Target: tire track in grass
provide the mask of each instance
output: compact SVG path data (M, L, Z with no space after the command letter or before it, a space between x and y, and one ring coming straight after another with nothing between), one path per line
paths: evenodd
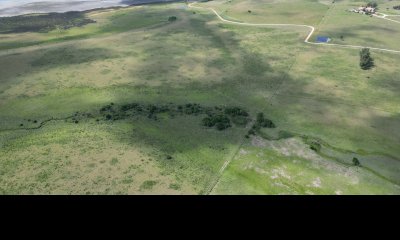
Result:
M230 163L234 160L240 151L246 140L247 139L243 136L241 141L238 147L231 157L230 157L224 162L217 175L206 190L205 193L205 195L210 195L214 189L218 184L220 180L223 175L224 170L228 167ZM248 126L252 126L254 122L255 121L251 121L248 125ZM244 128L247 130L248 128L249 127Z

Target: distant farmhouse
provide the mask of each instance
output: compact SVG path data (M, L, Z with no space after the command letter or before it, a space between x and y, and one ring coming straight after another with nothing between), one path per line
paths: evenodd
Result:
M375 14L376 12L376 8L372 7L369 7L363 6L356 9L354 9L348 10L351 12L370 15L372 14Z

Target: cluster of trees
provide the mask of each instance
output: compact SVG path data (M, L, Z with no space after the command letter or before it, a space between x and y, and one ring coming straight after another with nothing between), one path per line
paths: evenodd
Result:
M400 5L395 5L397 6L393 6L393 9L398 10L400 10Z
M177 20L177 17L175 16L170 16L168 19L169 22L173 22Z
M202 120L202 124L207 127L213 127L215 126L217 130L224 130L230 127L231 127L231 125L229 117L224 114L217 114L215 115L211 115L206 117Z
M150 119L158 120L157 115L159 113L169 113L171 117L177 114L192 115L207 114L207 117L202 119L202 125L209 127L214 127L219 130L223 130L232 126L231 122L239 126L245 126L250 121L249 113L245 110L239 107L205 107L195 103L189 103L181 105L175 105L171 103L167 104L159 104L161 105L150 104L130 103L122 105L119 107L115 107L113 103L101 107L100 113L104 118L106 120L116 120L125 118L136 115L146 116ZM271 127L275 125L269 120L260 115L258 118L256 125L260 127Z
M186 114L190 115L195 114L199 114L203 112L203 107L198 104L193 103L189 103L182 106L178 106L178 110L181 110Z
M266 118L265 118L263 113L258 113L257 116L256 120L256 124L254 124L258 127L270 128L274 128L276 127L274 123L270 120Z
M225 114L230 116L233 123L238 126L246 126L249 121L249 116L248 112L238 107L226 107L224 111Z
M100 109L101 114L102 112L113 111L112 107L113 107L114 104L112 102L111 104L104 106Z
M249 119L249 113L243 109L239 107L230 107L222 108L216 107L214 111L212 112L208 112L208 116L203 119L202 122L203 125L209 127L214 127L214 126L219 130L223 130L228 128L232 126L231 121L237 125L244 126L248 123Z
M249 116L248 112L238 107L228 107L226 108L225 108L224 112L226 112L224 113L233 117L240 116L246 117Z
M370 68L374 67L374 59L371 57L369 48L362 48L360 52L360 65L361 69L365 70L372 69Z
M272 121L266 118L265 118L263 113L258 113L256 118L256 122L255 123L249 131L247 136L256 134L256 131L260 130L262 128L275 128L276 126Z
M140 104L136 103L129 103L131 104L126 104L122 105L120 109L122 110L120 111L127 111L132 110L141 112L142 110L143 112L143 108Z
M377 2L372 1L372 2L367 3L367 7L370 7L377 8L378 6Z

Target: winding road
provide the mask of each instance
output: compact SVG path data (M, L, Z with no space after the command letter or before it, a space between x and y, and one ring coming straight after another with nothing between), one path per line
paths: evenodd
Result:
M311 29L310 30L303 43L314 45L329 46L333 47L348 48L357 49L368 48L374 50L393 53L400 54L400 50L396 50L364 46L354 45L349 45L329 43L322 43L310 42L310 39L313 35L315 31L315 27L310 25L292 24L280 24L258 23L253 23L239 22L225 19L214 9L210 7L206 7L194 6L197 2L188 3L188 7L197 9L208 10L214 13L218 17L220 21L231 24L246 26L260 27L264 26L279 27L299 27ZM223 172L230 163L234 158L239 151L241 147L239 147L236 152L232 157L227 159L223 164L219 171L217 179L211 183L209 187L205 190L207 195L211 194L214 189L218 184ZM381 14L383 15L374 14L373 16L386 20L398 23L400 22L390 19L385 17L392 16L398 16L396 15L389 15Z
M367 46L353 45L349 45L329 43L318 43L309 41L315 31L315 27L310 25L288 24L280 24L258 23L252 23L240 22L228 20L222 17L217 11L210 7L193 6L198 2L194 2L187 5L190 8L195 8L199 9L208 10L212 12L223 22L237 25L248 26L262 27L263 26L280 27L278 26L285 27L299 27L311 29L304 41L305 43L313 45L330 46L336 47L347 48L359 49L366 48L373 50L388 52L393 53L400 54L400 50L396 50L380 48L371 47ZM384 16L373 15L376 17L395 22L400 23L400 22L385 17L393 15L382 15Z

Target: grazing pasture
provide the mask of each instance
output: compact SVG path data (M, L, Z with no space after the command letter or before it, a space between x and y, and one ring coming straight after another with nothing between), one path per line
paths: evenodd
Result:
M32 32L0 33L0 194L281 194L400 194L400 107L398 68L400 55L370 50L376 66L367 72L359 68L359 50L309 45L303 42L308 33L307 29L295 27L250 27L222 23L211 11L189 8L183 3L174 3L91 11L82 16L96 22L66 29ZM352 1L330 1L286 0L266 1L218 0L197 4L201 6L212 6L226 18L240 21L309 24L317 26L318 35L331 36L335 43L342 33L346 43L399 48L395 41L400 27L384 20L349 14L343 10L360 3ZM366 30L368 24L379 34L371 34ZM356 157L362 166L355 166L351 160ZM342 26L347 22L355 26Z

